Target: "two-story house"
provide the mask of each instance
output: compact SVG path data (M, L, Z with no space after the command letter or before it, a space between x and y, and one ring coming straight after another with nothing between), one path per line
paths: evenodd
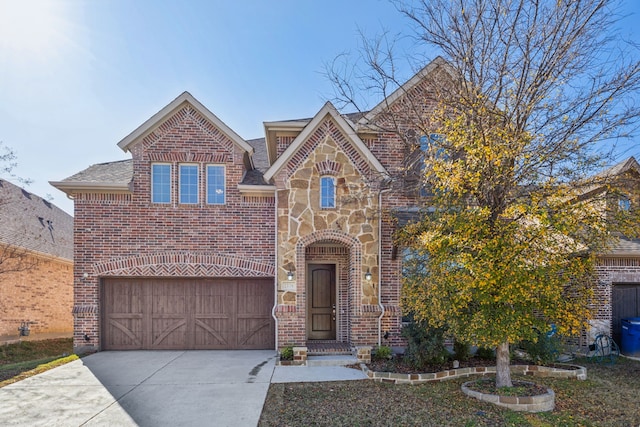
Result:
M434 88L447 64L439 57L368 113L342 115L328 102L312 118L264 123L265 137L246 141L186 91L117 144L133 157L129 160L94 165L53 185L67 193L75 201L74 308L76 351L120 349L260 349L325 346L368 349L379 344L401 345L401 257L393 242L397 216L414 211L424 193L411 185L411 174L399 185L395 179L415 166L407 163L422 146L424 130L417 132L411 120L398 121L402 114L389 114L417 104L425 117L435 105ZM416 143L412 145L397 135L408 135Z

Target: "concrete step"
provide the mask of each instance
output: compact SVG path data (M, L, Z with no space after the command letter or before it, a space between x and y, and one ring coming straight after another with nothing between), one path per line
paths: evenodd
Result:
M314 366L345 366L359 363L356 357L351 355L324 355L320 356L314 355L309 355L307 359L307 366L311 367Z

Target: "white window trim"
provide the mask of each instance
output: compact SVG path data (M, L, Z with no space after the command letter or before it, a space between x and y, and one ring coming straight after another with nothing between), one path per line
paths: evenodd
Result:
M151 162L150 179L150 190L151 188L150 195L150 199L152 204L170 205L172 202L172 192L173 172L173 168L171 163L163 162ZM154 179L153 167L157 165L162 165L169 166L169 202L162 202L154 201Z
M212 163L205 165L205 204L212 206L219 206L226 205L227 201L227 192L226 169L226 164L218 164ZM223 189L224 193L223 194L224 198L222 203L209 203L209 184L208 186L209 179L209 175L208 171L209 167L222 167L223 173Z
M200 200L200 165L196 163L178 163L178 203L184 205L188 205L192 206L194 205L198 205ZM195 166L197 171L196 192L196 202L182 202L181 195L181 187L182 175L181 170L182 166Z
M335 209L337 205L337 199L336 201L337 196L336 179L334 176L328 175L324 175L320 177L320 183L319 188L320 186L319 197L319 205L321 209ZM322 183L325 178L330 179L332 183L333 193L333 206L323 206L323 187Z

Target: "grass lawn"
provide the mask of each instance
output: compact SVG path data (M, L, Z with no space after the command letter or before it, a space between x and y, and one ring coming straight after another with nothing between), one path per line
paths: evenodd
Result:
M77 358L73 353L73 346L71 337L62 339L57 339L37 341L24 341L14 344L0 346L0 387L7 385L18 380L68 362Z
M462 383L474 378L458 379L415 386L380 383L365 380L346 382L271 384L260 421L259 426L414 426L610 426L640 426L640 362L619 358L615 365L603 365L580 359L574 363L587 367L588 380L584 381L526 377L526 379L548 386L556 392L556 407L553 412L533 414L515 412L487 403L478 401L463 394L460 389Z

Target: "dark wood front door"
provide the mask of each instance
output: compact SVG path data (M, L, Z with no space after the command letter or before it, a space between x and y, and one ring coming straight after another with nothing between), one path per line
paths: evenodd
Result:
M640 317L640 284L614 284L612 291L612 336L619 345L621 341L622 327L621 319L632 317Z
M269 349L274 347L275 325L271 313L274 298L272 279L226 279L166 278L103 279L102 296L103 330L103 348L107 350L170 349Z
M307 281L308 279L307 328L308 339L313 340L336 340L336 315L335 264L310 264L308 267Z

